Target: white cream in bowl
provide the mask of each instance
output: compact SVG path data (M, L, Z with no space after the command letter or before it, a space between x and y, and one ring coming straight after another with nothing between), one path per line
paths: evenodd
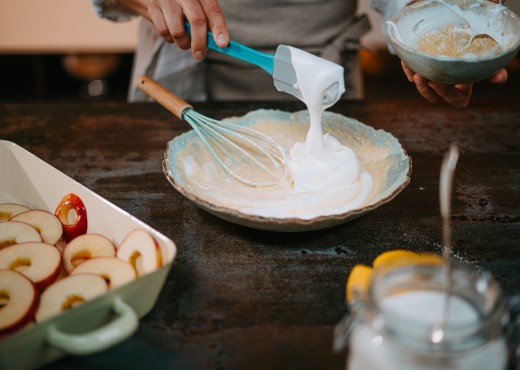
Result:
M304 231L321 229L343 223L366 213L393 199L410 182L411 160L394 136L382 130L376 130L356 120L331 112L324 112L322 118L323 130L354 152L359 163L360 172L352 183L309 191L298 191L288 176L285 181L274 187L255 188L227 179L215 165L205 148L192 130L171 140L165 153L164 171L168 179L179 192L202 208L226 220L246 226L273 231ZM292 113L275 110L257 110L240 117L229 118L225 120L253 128L269 135L286 151L290 151L296 143L305 141L309 128L309 114L307 110ZM326 181L326 176L319 178Z
M310 123L305 141L296 142L288 152L287 158L288 174L289 181L282 184L281 199L276 199L277 203L284 206L273 207L271 211L262 204L247 210L259 215L269 217L294 217L311 218L317 215L307 210L295 212L294 201L297 197L307 199L309 203L326 204L328 200L333 199L341 205L335 209L331 209L325 214L333 214L337 212L344 212L357 207L366 199L372 186L372 180L370 174L361 167L355 153L348 147L342 144L334 137L329 134L323 135L321 120L322 112L337 101L345 90L344 85L344 71L342 67L296 48L289 47L292 63L296 73L297 85L302 95L301 99L307 106L309 113ZM329 95L334 95L336 99L330 100Z
M201 152L189 156L187 152L199 151L191 146L182 154L180 164L185 176L184 182L187 189L212 203L233 209L245 214L271 218L291 218L310 219L324 215L340 214L359 207L368 197L373 186L372 178L368 171L360 169L355 156L351 157L351 162L346 163L342 172L352 172L346 175L334 173L334 167L329 164L327 155L322 162L310 156L300 147L303 155L298 158L301 171L296 170L296 178L300 177L297 188L290 175L275 186L259 188L252 187L225 178L209 158L201 161ZM303 138L309 126L305 122L293 123L284 120L260 119L251 127L269 134L286 149L294 148L296 138ZM256 113L272 114L268 110ZM290 166L296 166L289 157Z
M421 12L410 12L408 16L402 18L399 26L391 20L387 22L388 26L393 28L396 39L404 45L421 52L448 59L460 59L475 60L493 57L502 53L515 45L520 37L506 25L510 17L505 6L497 4L483 6L479 1L462 2L460 6L451 0L429 0L419 4L426 10Z

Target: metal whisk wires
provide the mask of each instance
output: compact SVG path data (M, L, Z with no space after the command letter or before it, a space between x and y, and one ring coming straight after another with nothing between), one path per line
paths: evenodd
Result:
M207 149L217 167L226 175L246 185L256 187L266 187L278 184L285 175L286 168L283 152L269 136L251 128L232 123L217 120L208 117L194 110L191 105L181 99L150 78L143 76L140 80L139 87L146 93L171 112L188 123L193 129Z

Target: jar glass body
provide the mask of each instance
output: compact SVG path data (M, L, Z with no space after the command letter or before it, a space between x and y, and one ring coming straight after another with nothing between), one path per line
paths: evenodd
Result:
M442 328L441 340L434 335L442 318L446 295L446 265L414 265L379 271L374 274L368 293L353 309L349 330L347 370L406 370L410 369L419 370L441 369L458 370L500 370L507 369L509 352L504 329L504 322L507 317L507 309L499 285L490 274L480 272L467 265L451 265L451 294L448 302L449 314Z

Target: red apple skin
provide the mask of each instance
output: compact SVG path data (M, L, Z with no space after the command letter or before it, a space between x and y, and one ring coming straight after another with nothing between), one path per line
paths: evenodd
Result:
M40 296L39 292L33 283L26 277L22 274L16 271L8 270L14 273L21 275L25 279L30 282L34 290L35 297L30 308L20 320L7 327L0 329L0 340L5 336L12 334L17 331L23 329L28 323L34 319L37 310L39 306Z
M37 229L41 236L43 242L54 245L60 240L63 234L63 225L57 216L47 211L38 209L33 209L28 211L22 212L14 216L9 220L14 221L18 221L25 222Z
M78 257L84 260L102 256L110 256L115 257L117 252L116 247L112 241L102 234L90 233L79 236L67 244L62 253L62 264L68 274L71 272L77 264L72 261ZM97 248L101 246L101 251Z
M47 275L42 279L36 281L32 280L35 278L22 272L17 271L13 269L10 271L15 271L20 273L32 281L37 290L41 292L53 283L58 277L60 273L62 266L60 257L56 264L54 269ZM26 248L47 248L51 250L55 250L55 247L49 244L41 242L24 242L4 248L0 253L0 260L5 257L4 253L11 249L11 250L25 247ZM41 259L35 259L30 262L35 265L45 263ZM8 266L3 266L5 262L9 263L15 260L9 260L7 256L7 259L3 260L1 268L5 268Z
M59 265L53 273L53 274L47 277L47 278L36 283L34 283L36 288L42 293L45 289L56 281L60 275L62 266L61 263Z
M9 219L17 214L30 210L30 208L24 205L23 205L16 203L4 203L0 204L0 221L6 220L10 220Z
M67 243L78 236L86 233L88 228L87 211L83 202L77 195L70 193L65 196L60 202L55 210L55 214L60 220L63 226L63 238ZM70 209L74 209L76 216L75 220L71 223L69 223L68 216Z

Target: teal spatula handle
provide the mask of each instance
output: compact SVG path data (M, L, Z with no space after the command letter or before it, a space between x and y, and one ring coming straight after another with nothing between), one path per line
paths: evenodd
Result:
M207 45L208 48L252 64L259 66L271 75L273 74L274 64L274 54L263 53L233 41L229 42L228 46L222 48L217 45L214 40L211 32L208 32ZM185 22L186 29L191 36L191 28L189 23Z

